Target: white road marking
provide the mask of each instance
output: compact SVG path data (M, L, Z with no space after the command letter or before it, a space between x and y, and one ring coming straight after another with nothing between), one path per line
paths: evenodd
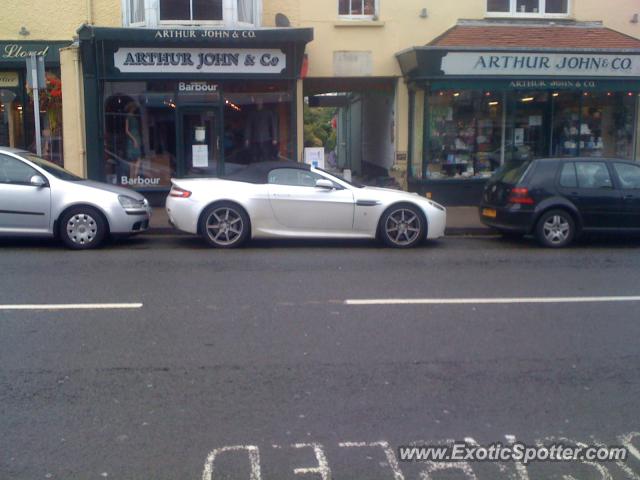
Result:
M294 475L302 475L315 474L319 475L322 480L332 480L332 474L322 445L317 443L300 443L291 445L291 447L295 449L313 448L317 463L319 464L315 467L303 468L298 468L294 469Z
M4 305L0 304L0 310L46 310L50 311L67 310L101 310L124 309L139 309L143 307L143 303L98 303L96 304L6 304Z
M227 446L212 450L207 457L204 467L202 478L202 480L213 480L214 466L215 459L222 453L243 451L248 454L250 465L250 475L249 480L261 480L260 454L257 446L251 445L237 445L233 446Z
M607 303L630 302L640 302L640 296L604 296L600 297L557 297L503 298L436 298L396 299L392 298L384 299L348 299L344 301L344 305L353 306L392 305L452 305L483 304L487 305L496 304L542 304L565 303Z

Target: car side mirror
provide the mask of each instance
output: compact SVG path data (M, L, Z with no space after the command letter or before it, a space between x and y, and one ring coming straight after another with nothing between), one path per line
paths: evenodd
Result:
M38 175L33 175L30 179L30 185L40 188L41 188L47 185L47 182L42 176Z
M329 190L333 190L335 187L332 181L331 181L327 179L320 179L316 181L315 186L317 188Z

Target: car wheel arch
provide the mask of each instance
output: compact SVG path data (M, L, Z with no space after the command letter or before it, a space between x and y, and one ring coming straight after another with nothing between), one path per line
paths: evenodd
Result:
M53 223L53 233L56 238L59 234L60 220L69 210L76 208L83 207L90 208L96 211L102 218L107 228L106 235L110 235L111 227L107 214L99 206L84 202L79 202L65 206L65 208L59 212L55 219Z
M415 203L407 201L399 201L391 204L385 208L379 216L377 221L376 234L376 239L380 239L380 233L382 225L382 220L389 211L395 208L403 206L409 206L415 208L419 212L421 219L424 223L425 228L423 237L426 238L428 234L429 227L429 223L426 214L421 206Z
M201 227L204 214L212 207L219 204L228 203L232 204L243 210L249 220L249 234L250 238L253 238L252 232L253 234L252 222L251 217L248 210L245 206L238 202L233 200L227 199L218 199L207 204L200 212L198 216L197 225L197 234L200 235L203 233Z
M535 231L537 225L543 215L549 211L554 210L562 210L571 215L576 227L576 233L579 234L583 228L583 224L581 216L577 208L567 202L551 202L542 205L536 213L535 218L530 229L530 233Z

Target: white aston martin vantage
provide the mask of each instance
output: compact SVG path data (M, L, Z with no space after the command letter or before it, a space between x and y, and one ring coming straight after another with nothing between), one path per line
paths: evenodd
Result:
M446 211L444 207L426 198L402 191L361 186L319 169L295 162L265 162L253 164L240 171L222 178L172 179L172 187L166 203L169 220L174 227L181 231L200 235L212 246L223 248L238 247L250 238L379 238L391 247L404 248L416 246L426 239L436 239L445 235Z

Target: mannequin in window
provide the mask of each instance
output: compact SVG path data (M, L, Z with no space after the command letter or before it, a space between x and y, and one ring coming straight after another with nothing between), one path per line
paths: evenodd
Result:
M137 106L134 102L130 102L126 107L125 131L126 151L125 149L126 160L130 166L130 175L133 179L141 173L141 159L142 155L141 138L141 129L140 118Z
M276 147L278 143L277 134L277 124L275 114L271 111L265 109L263 99L259 98L255 101L256 106L255 110L249 113L245 129L245 146L251 149L254 161L268 161L274 159Z

